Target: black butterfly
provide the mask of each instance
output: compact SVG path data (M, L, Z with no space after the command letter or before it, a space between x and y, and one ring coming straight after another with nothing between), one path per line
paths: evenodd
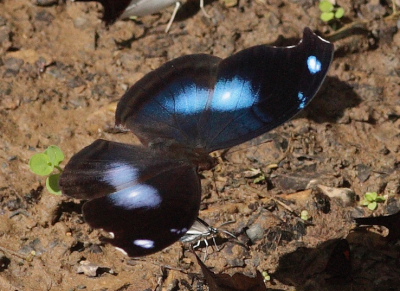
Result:
M175 4L175 8L166 29L167 33L174 19L177 12L181 6L180 0L76 0L74 1L88 2L95 1L101 3L104 9L102 20L107 24L111 24L118 19L126 19L133 16L143 16L153 14ZM204 9L204 0L200 0L200 7L205 15L208 16Z
M197 243L193 247L194 249L200 246L202 240L207 248L208 244L207 238L211 237L213 239L214 245L218 248L217 244L215 240L215 236L221 232L226 234L230 236L235 239L237 239L235 235L225 230L216 228L211 226L201 219L197 218L194 222L190 229L180 238L180 241L190 243Z
M317 36L309 28L305 28L302 42L295 46L279 48L262 45L249 48L225 59L203 54L184 56L171 61L143 77L120 100L116 113L116 124L127 127L139 137L144 146L129 145L99 139L72 157L62 174L60 184L63 193L71 197L90 200L83 205L84 220L94 228L101 228L113 234L114 238L106 240L132 256L142 256L157 252L177 241L189 230L198 215L201 195L201 188L197 169L210 169L215 163L209 152L234 146L258 136L284 123L304 108L317 92L325 77L333 56L333 45Z

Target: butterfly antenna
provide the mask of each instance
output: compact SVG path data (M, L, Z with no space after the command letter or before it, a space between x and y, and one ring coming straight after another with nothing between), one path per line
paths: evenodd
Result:
M221 229L219 231L228 235L237 240L237 237L235 235L228 231Z
M246 150L246 151L252 148L255 148L261 145L264 144L271 142L273 142L273 139L268 139L259 143L250 145L249 146L244 148L240 148L237 146L223 150L220 156L221 156L221 159L226 160L227 160L226 156L229 154L227 153L231 154L242 151Z
M177 13L181 6L181 2L177 1L175 4L175 7L170 19L165 30L165 33L168 33L173 22Z
M218 252L221 250L219 249L217 244L216 243L215 236L212 237L212 238L217 251Z

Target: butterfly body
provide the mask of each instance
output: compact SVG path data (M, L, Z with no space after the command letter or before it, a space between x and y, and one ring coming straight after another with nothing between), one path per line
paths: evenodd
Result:
M201 188L197 170L212 168L216 161L208 155L213 151L238 145L270 130L290 119L308 104L321 86L332 59L333 45L321 39L306 28L303 39L297 46L281 48L262 46L251 47L225 59L202 54L181 57L169 62L145 76L129 89L119 102L116 112L116 124L130 129L142 141L143 147L102 140L96 141L75 155L66 166L60 181L62 192L68 196L89 200L83 207L84 220L94 228L102 228L114 235L107 241L122 249L130 256L141 256L157 252L181 238L194 223L200 209Z
M124 19L128 18L132 16L144 16L148 15L153 14L171 6L177 2L180 2L176 0L132 0L128 5L119 18Z
M177 0L74 0L76 1L87 2L91 2L93 1L101 3L104 9L102 20L108 25L112 24L119 19L127 19L131 17L139 17L148 15L156 13L175 4L175 8L169 21L165 31L168 32L177 13L181 6L181 1ZM209 16L204 9L204 0L200 0L200 7L206 17L210 17Z
M197 218L191 227L180 239L183 242L197 242L195 246L193 247L195 248L199 246L202 239L206 241L205 239L210 236L214 236L218 234L219 230L218 229L207 224L206 222L199 218Z

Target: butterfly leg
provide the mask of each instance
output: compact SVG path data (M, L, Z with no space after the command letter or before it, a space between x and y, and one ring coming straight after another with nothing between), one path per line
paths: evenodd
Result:
M206 246L203 260L205 263L208 253L208 249L209 245L207 239L204 239L204 240Z
M215 236L212 237L212 238L217 251L218 253L220 250L217 244L216 245Z
M169 30L177 13L177 12L181 6L181 2L177 1L175 4L175 7L170 19L165 30L165 31L167 34Z
M201 242L201 240L198 240L196 244L196 245L193 246L193 249L195 249L199 247Z
M193 246L193 249L195 249L199 247L202 241L204 241L205 245L205 249L203 261L205 261L208 254L208 249L209 245L207 239L202 239L204 240L198 240L196 244L196 245Z
M200 0L200 8L202 11L205 17L210 18L212 17L206 12L206 11L204 7L204 0Z

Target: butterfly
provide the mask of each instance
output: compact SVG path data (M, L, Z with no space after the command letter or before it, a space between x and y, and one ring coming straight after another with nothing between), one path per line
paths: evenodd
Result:
M208 243L207 238L212 237L215 246L218 248L215 238L216 235L221 232L226 234L230 236L235 239L237 239L235 235L225 230L216 228L211 226L201 219L197 218L194 222L190 229L179 239L183 242L188 242L197 243L192 248L198 248L203 240L206 247L208 247Z
M95 1L101 3L104 9L102 20L107 24L111 24L120 19L126 19L135 16L143 16L153 14L175 4L175 8L169 21L166 30L167 33L178 11L181 6L181 2L178 0L74 0L77 1L86 2ZM204 0L200 0L200 7L206 17L209 17L204 8Z
M60 180L60 186L64 194L71 197L88 200L83 206L83 215L86 222L94 228L101 228L113 235L105 240L134 257L152 254L161 250L180 239L190 229L199 213L201 194L201 188L198 170L209 169L215 165L215 160L208 154L216 150L229 148L254 138L282 124L304 109L317 92L325 78L333 56L333 45L314 34L309 28L305 28L303 38L298 45L289 47L273 47L262 45L251 47L224 59L204 54L186 55L168 62L146 75L129 89L118 102L116 113L116 125L128 128L140 139L142 145L132 145L98 139L73 156L65 167Z

